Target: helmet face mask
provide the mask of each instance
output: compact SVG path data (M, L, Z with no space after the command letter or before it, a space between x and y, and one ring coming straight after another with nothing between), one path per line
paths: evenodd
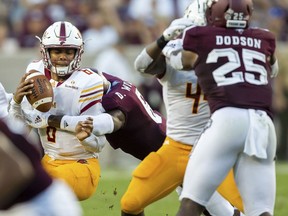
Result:
M37 38L40 40L40 47L45 67L51 71L59 76L64 76L72 73L80 67L81 57L84 51L83 49L84 43L81 34L77 28L69 22L64 22L60 21L56 22L47 28L42 37L42 39ZM53 48L73 48L76 50L74 58L67 67L57 67L52 64L49 52L49 49Z
M253 4L252 0L208 0L207 4L206 17L208 25L212 26L229 28L233 28L244 29L248 27L252 15L253 9Z

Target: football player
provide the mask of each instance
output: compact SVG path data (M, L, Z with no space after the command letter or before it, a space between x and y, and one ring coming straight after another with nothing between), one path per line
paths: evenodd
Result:
M87 115L97 115L97 107L95 105L101 100L103 93L103 80L99 75L88 68L80 68L81 58L84 51L83 48L84 43L81 35L78 29L70 23L65 21L60 21L52 24L44 33L41 39L39 37L42 57L41 61L34 61L27 66L26 73L22 78L17 88L10 106L10 112L15 116L22 116L22 109L24 110L31 107L24 96L32 93L33 81L25 81L31 70L35 70L39 71L49 78L53 88L54 96L54 104L49 112L50 114ZM100 166L98 158L99 153L106 142L105 136L98 136L88 142L92 145L87 147L85 139L81 143L74 134L56 127L39 128L38 131L45 154L42 160L42 163L47 172L53 177L64 179L73 189L79 200L84 200L90 197L96 190L100 177Z
M36 128L44 128L48 126L51 126L75 133L78 122L82 122L82 127L85 128L85 122L88 117L92 117L92 121L88 120L87 128L91 123L94 128L91 134L88 127L86 136L90 135L90 138L95 135L97 136L106 135L106 138L110 145L115 149L119 148L123 151L131 155L140 160L143 160L150 152L158 150L162 144L166 136L166 119L158 112L153 110L135 86L129 82L120 79L109 74L100 72L95 70L104 80L104 94L100 103L96 105L100 113L96 116L88 115L81 116L55 115L26 111L25 116L27 123ZM81 132L81 129L77 130L77 134Z
M163 33L162 37L153 43L147 46L137 57L135 61L135 66L138 71L142 73L157 75L156 76L163 87L163 96L167 114L167 136L161 148L156 152L150 153L139 165L135 170L131 181L126 192L122 198L121 202L122 216L137 215L137 216L144 215L144 208L150 204L166 196L182 184L186 167L191 150L200 135L210 116L210 113L207 101L198 83L194 70L188 71L176 70L170 66L170 54L182 50L182 39L171 40L181 34L183 30L191 25L201 26L206 25L205 16L205 1L194 1L187 9L183 19L175 20ZM224 195L232 204L243 211L242 201L233 178L233 172L230 172L218 191ZM221 199L220 195L215 193L206 207L211 215L234 215L234 209L226 200Z
M1 139L0 149L0 216L16 216L27 215L31 216L48 215L52 215L59 216L63 215L82 216L82 209L75 195L71 189L67 184L60 180L53 179L46 173L41 164L41 157L38 150L35 147L35 140L24 138L28 136L26 129L22 122L0 118L0 141Z
M200 27L191 27L184 32L183 39L183 52L177 54L179 58L174 63L175 68L180 69L194 68L201 88L206 96L211 112L211 117L189 159L184 178L183 190L180 197L182 201L177 216L199 216L218 186L223 180L231 168L233 168L236 182L244 203L244 211L246 215L254 215L269 216L273 215L275 200L275 162L276 140L275 128L273 123L272 100L272 79L278 72L277 60L275 56L275 36L267 30L249 27L253 9L253 0L209 0L206 15L208 25Z

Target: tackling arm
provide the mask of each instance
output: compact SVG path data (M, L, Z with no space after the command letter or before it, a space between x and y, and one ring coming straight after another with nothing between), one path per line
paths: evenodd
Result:
M87 150L93 152L101 152L107 141L105 136L104 135L100 136L94 136L96 135L92 134L93 128L93 118L89 117L84 121L81 121L77 123L75 130L76 134L76 136L80 142L85 148Z
M108 112L109 113L102 113L98 115L94 116L86 115L79 116L57 115L52 115L48 113L43 113L35 110L31 111L25 111L24 116L27 124L34 128L44 128L49 126L58 128L72 132L75 132L78 122L87 120L88 116L89 117L93 118L93 129L92 133L97 136L108 134L116 131L123 127L125 123L126 119L125 114L120 110L116 109Z
M97 136L106 135L104 134L109 134L118 130L124 125L125 121L125 116L123 112L119 110L114 110L107 113L102 113L98 115L94 116L85 115L79 116L61 116L60 127L61 129L73 132L75 132L75 130L76 126L79 121L84 121L88 118L86 117L91 117L93 120L93 129L92 133ZM52 122L56 120L56 123L59 124L60 117L55 118L52 115L51 119ZM52 118L54 118L55 119L53 121Z

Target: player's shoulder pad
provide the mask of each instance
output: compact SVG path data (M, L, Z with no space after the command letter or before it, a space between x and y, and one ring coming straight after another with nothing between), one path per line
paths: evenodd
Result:
M98 74L94 71L89 68L84 68L80 69L76 72L72 73L72 77L74 80L78 80L78 83L82 83L82 85L86 86L103 85L103 78Z
M192 25L184 29L182 36L182 40L184 38L188 31L189 33L191 31L191 29L195 29L199 27L200 26Z
M264 38L272 40L276 40L276 38L275 34L270 31L269 29L257 27L251 27L250 29L252 30L254 35L259 35L257 36L261 35L262 38Z
M72 73L80 77L90 77L88 78L96 77L100 77L97 71L97 70L90 68L81 68L83 69L79 69L77 73Z

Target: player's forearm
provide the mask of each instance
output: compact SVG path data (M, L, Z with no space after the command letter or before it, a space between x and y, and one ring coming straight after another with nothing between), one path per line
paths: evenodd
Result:
M157 41L154 41L154 42L147 46L146 49L147 54L154 60L157 60L158 58L162 53L163 48L159 47L159 44L158 46Z
M184 18L180 18L175 20L164 30L162 35L154 42L147 46L139 55L136 59L135 62L135 67L139 72L144 73L161 75L165 73L166 67L166 60L162 55L162 51L171 40L175 40L177 37L181 35L185 28L192 25L193 23L190 19ZM183 67L179 68L182 69ZM180 64L176 65L177 66Z

